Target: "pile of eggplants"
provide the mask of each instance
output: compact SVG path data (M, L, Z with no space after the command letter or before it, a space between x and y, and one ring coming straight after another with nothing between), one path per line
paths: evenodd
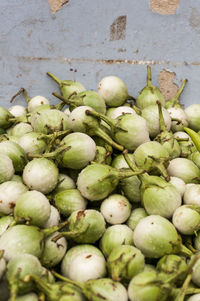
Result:
M56 301L166 301L200 301L200 104L193 104L185 109L180 102L180 97L188 80L183 81L176 95L171 99L165 99L160 90L152 84L150 65L147 69L147 83L136 98L130 95L124 82L116 76L106 76L99 82L97 91L88 90L79 82L68 80L61 80L49 72L46 74L59 85L60 93L51 92L58 100L58 105L51 105L46 97L38 96L31 98L23 87L10 100L17 102L18 95L23 94L27 106L13 104L8 110L0 105L0 290L0 300L19 301Z

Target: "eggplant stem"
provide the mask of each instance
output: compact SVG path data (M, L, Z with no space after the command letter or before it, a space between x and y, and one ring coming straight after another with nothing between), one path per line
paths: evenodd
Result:
M179 142L189 141L189 138L180 138L176 137L178 138L174 138Z
M174 98L177 100L179 99L184 89L186 84L188 81L186 78L182 83L182 84L178 91L177 92L177 93Z
M166 130L166 127L162 111L162 106L160 102L158 101L157 101L159 116L160 131L163 132L167 131Z
M180 249L180 253L185 256L187 257L191 257L193 254L193 252L187 248L187 247L182 244Z
M124 147L123 146L118 144L113 140L100 128L95 128L94 130L94 134L99 137L101 138L114 148L120 151L123 151L124 149Z
M62 96L55 92L52 92L52 95L59 99L65 104L70 105L71 103L71 101L69 99L72 95L73 93L69 96L69 98L66 98Z
M165 167L163 163L164 162L159 162L158 164L156 161L155 166L158 170L163 176L168 183L170 180L170 176L169 176ZM153 167L153 164L152 165Z
M81 234L85 233L88 229L90 226L90 224L86 224L88 225L83 226L81 230L70 231L66 232L62 232L52 239L52 241L56 242L59 239L64 236L64 237L69 238L74 238Z
M12 96L11 101L10 99L10 103L12 103L16 97L20 95L22 93L24 92L22 91L26 90L22 87L23 88L20 88L18 92Z
M62 229L68 224L68 221L69 220L65 221L59 224L60 225L53 226L49 228L43 229L41 230L43 233L45 237L47 237L56 232Z
M56 83L60 85L61 84L61 80L57 77L51 73L50 72L46 72L47 75L53 79Z
M59 234L52 238L51 241L55 242L56 243L59 239L63 237L62 233L59 233Z
M187 288L186 292L184 293L187 295L199 294L200 292L200 288Z
M198 255L194 256L190 262L188 266L188 274L179 293L176 298L175 301L184 301L184 297L185 297L188 287L192 278L193 268L195 264L200 257L199 253Z
M51 150L56 139L56 136L52 136L49 142L43 155L44 155L51 152Z
M10 121L14 123L15 124L20 123L18 122L23 122L27 123L28 121L28 117L30 116L29 112L28 114L22 116L16 117L14 117L8 118L8 121Z
M135 172L136 171L140 171L140 170L133 161L131 161L130 157L128 155L128 151L126 148L123 152L123 155L127 163L131 170Z
M183 242L184 240L184 245L191 251L193 252L191 253L195 253L194 254L198 252L199 251L195 249L192 245L192 241L191 237L185 236ZM189 206L191 205L186 205ZM191 206L193 206L192 204Z
M136 113L136 114L141 115L141 111L142 113L141 108L140 110L137 106L133 105L132 107Z
M32 281L36 283L36 286L46 294L49 295L51 294L51 285L47 283L42 279L39 277L35 275L28 275L24 278L24 282L27 282Z
M189 286L192 276L192 274L189 274L184 282L182 287L179 293L175 299L175 301L184 301L184 300L188 286Z
M23 88L20 88L18 92L12 96L11 101L10 99L10 103L12 103L16 97L20 95L22 93L23 93L27 103L31 102L30 101L30 98L25 88L21 87Z
M80 288L81 289L85 288L84 287L84 283L77 282L65 277L54 271L51 271L54 276L59 279L63 281L74 285Z
M168 102L170 103L170 107L173 107L178 104L179 105L181 106L179 100L180 97L184 89L186 84L188 81L186 78L182 83L180 88L178 90L175 96L167 101L168 104Z
M49 144L48 144L44 154L42 155L45 157L47 153L50 157L51 156L55 157L56 155L62 151L63 151L62 149L60 150L59 148L53 152L51 152L51 150L57 138L61 135L66 135L72 131L70 130L66 130L64 131L54 132L53 134L47 135L49 136L46 138L50 138ZM67 151L67 148L66 149Z
M67 150L71 149L71 146L62 145L61 147L60 147L56 150L52 152L41 154L28 153L28 157L31 158L54 158L60 153L64 151L69 151Z
M152 79L151 72L151 68L148 64L147 69L147 86L152 86Z
M200 258L200 254L196 254L191 260L188 265L188 273L192 273L193 272L193 268L196 263Z
M2 258L4 254L4 250L0 250L0 260Z
M119 179L121 179L128 178L128 177L140 175L145 173L147 171L143 170L139 170L139 169L135 171L134 171L131 169L121 169L118 171L118 175Z
M18 288L16 284L12 284L10 290L10 299L8 300L13 301L15 301L17 296L18 290Z
M86 110L85 114L88 115L90 115L97 118L101 120L104 120L111 128L112 132L113 132L115 125L115 121L104 115L97 112L96 111Z
M51 108L53 109L60 110L61 111L65 105L65 104L67 104L62 101L56 105L52 105Z

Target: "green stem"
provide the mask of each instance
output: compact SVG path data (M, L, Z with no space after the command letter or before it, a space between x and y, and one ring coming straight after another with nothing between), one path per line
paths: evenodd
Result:
M50 140L48 144L44 154L43 155L43 156L47 155L51 157L53 153L53 157L54 157L59 153L64 150L61 149L60 151L60 148L55 151L51 153L50 154L51 148L52 148L54 144L56 139L60 136L62 135L66 135L72 131L70 130L63 130L65 131L54 132L53 134L47 135L46 134L46 138L50 138Z
M60 233L54 237L52 239L53 242L57 242L59 239L63 237L63 234L62 233L64 232Z
M67 135L72 132L71 131L70 129L66 129L66 130L54 132L54 134L52 134L57 136L55 137L58 137L62 135Z
M189 80L185 79L182 84L174 98L176 101L179 99L184 89L186 84L188 81Z
M186 295L199 294L200 292L200 288L187 288L185 295L186 293Z
M160 102L158 101L157 100L159 114L159 118L160 130L161 132L165 132L166 131L166 127L162 111L162 106Z
M45 237L47 237L56 232L62 229L66 226L67 226L68 222L68 221L69 220L65 221L59 224L60 225L53 226L49 228L43 229L41 230L43 233Z
M27 275L24 279L25 282L33 281L37 284L36 285L39 289L40 290L49 296L51 295L51 285L49 284L45 281L36 275Z
M62 81L61 80L51 73L50 72L46 72L47 75L53 79L56 83L60 85Z
M187 141L188 143L189 139L190 138L177 138L179 137L175 138L178 142L183 142Z
M169 176L167 171L165 167L163 162L156 162L156 161L152 163L152 167L155 166L155 167L163 176L168 183L170 180L170 176Z
M51 108L53 109L60 110L61 111L65 105L66 104L62 101L56 105L52 105Z
M187 257L191 257L193 254L193 252L186 247L182 244L181 243L180 249L180 253L185 256Z
M120 169L122 170L118 170L118 178L121 179L127 178L133 176L141 175L142 174L146 172L144 170L140 170L134 171L130 169L131 170L127 169Z
M57 241L62 237L64 236L66 238L74 238L86 232L90 226L90 224L86 224L88 225L81 226L83 227L79 230L70 231L62 232L55 236L55 237L51 240L55 242Z
M85 288L84 287L84 283L77 282L63 276L54 271L52 271L52 274L57 278L63 281L74 285L81 289Z
M9 228L15 226L17 224L16 220L14 220L10 223Z
M119 265L114 265L116 266L113 266L111 276L112 280L120 282L118 281L121 281L120 272L121 274L122 267L117 266ZM126 267L125 267L125 263L123 268L129 268L128 267L128 263Z
M133 162L130 158L128 154L128 150L125 149L123 152L123 155L128 165L132 170L132 171L136 172L134 171L138 171L139 173L140 169L136 166L135 162Z
M188 286L189 286L192 276L193 275L189 274L184 282L184 283L179 293L175 299L175 301L184 301L184 300Z
M73 238L79 235L84 232L86 231L70 231L68 232L62 232L54 237L52 240L53 242L57 242L61 237L69 238Z
M0 250L0 260L2 258L4 254L4 250Z
M27 103L29 103L31 99L28 94L26 90L24 89L23 93Z
M49 142L43 155L50 153L51 150L56 139L56 136L52 136L52 137Z
M184 244L190 251L192 251L193 254L197 253L199 251L195 249L192 244L192 240L191 236L184 235L186 236L182 236Z
M184 298L186 294L188 287L192 278L193 268L197 261L197 259L198 261L200 257L199 253L198 255L194 256L191 260L188 266L188 274L179 293L176 298L175 301L184 301Z
M191 260L188 265L188 273L192 273L193 272L193 268L196 263L200 258L200 254L196 254Z
M187 270L185 272L186 275L192 273L192 269L194 266L196 262L199 258L199 255L195 255L197 256L194 256L188 265ZM183 272L184 271L178 272L170 277L164 282L167 283L167 284L173 282L181 276L182 276Z
M60 147L56 150L52 152L43 154L44 157L49 158L54 158L59 154L64 151L66 152L67 151L71 149L71 146L68 146L64 145Z
M151 72L151 68L148 64L147 69L147 85L148 87L152 86L152 81Z
M43 158L44 154L38 154L32 153L28 153L27 155L29 159L36 158Z
M179 99L182 93L187 82L187 79L185 79L182 84L178 91L177 92L175 96L168 100L167 101L165 107L166 108L176 107L180 107L180 108L182 107L180 103Z
M69 133L72 131L68 129L67 130L59 131L57 131L51 134L42 134L42 133L39 135L37 139L39 140L40 139L52 139L52 137L56 136L57 139L59 136L70 134Z
M30 115L30 113L27 114L23 116L16 117L12 118L14 117L8 118L8 121L10 121L16 124L17 123L22 122L27 123L28 122L28 118Z
M100 128L95 128L93 131L94 135L95 135L101 138L114 148L120 151L123 151L124 149L124 147L123 146L118 144L114 141Z
M97 118L101 120L104 120L110 127L111 133L114 134L116 130L121 130L119 131L127 132L127 130L126 130L121 127L117 125L117 121L115 120L110 119L109 117L99 113L95 111L86 110L85 113L85 114L90 115Z
M64 104L71 105L71 101L69 99L71 96L70 94L70 97L68 99L64 97L55 92L54 92L51 94L61 100Z
M132 107L136 113L136 114L141 115L142 112L143 111L136 106L134 104Z
M97 118L101 120L104 120L111 128L112 133L114 130L114 126L115 128L116 121L113 120L106 116L95 111L88 110L87 109L85 113L88 115L90 115Z
M67 150L71 149L71 146L68 146L64 145L60 147L56 150L52 152L48 153L40 154L28 153L28 157L31 158L54 158L60 153L64 151L69 151Z
M189 128L185 127L184 129L191 138L196 147L199 152L200 150L200 135L193 130Z
M17 296L18 290L18 288L16 284L12 284L10 288L10 299L8 300L13 301L15 301Z

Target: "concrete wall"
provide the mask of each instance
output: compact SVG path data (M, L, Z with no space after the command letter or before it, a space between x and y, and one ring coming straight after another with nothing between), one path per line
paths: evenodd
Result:
M188 78L188 83L182 98L183 103L187 106L191 103L198 103L200 90L200 2L193 0L181 1L173 0L50 0L1 0L0 6L0 104L6 107L10 106L9 101L13 94L22 86L28 90L31 96L43 95L56 102L50 93L58 87L45 74L47 70L54 73L61 78L81 81L89 89L96 89L98 83L102 77L113 74L119 76L126 82L130 94L136 97L145 84L147 63L152 65L153 82L160 86L167 98L173 95L184 78ZM14 103L18 104L23 103L23 99L19 97Z

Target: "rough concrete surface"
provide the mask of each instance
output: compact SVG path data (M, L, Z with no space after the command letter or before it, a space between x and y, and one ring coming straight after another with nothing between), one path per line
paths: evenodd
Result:
M173 96L181 82L188 77L188 83L181 98L185 105L199 102L200 60L199 52L200 46L200 10L199 1L189 0L185 1L165 0L160 1L140 0L94 0L71 0L67 2L63 0L28 0L9 0L0 2L0 100L0 104L6 107L10 106L9 101L14 94L22 87L26 88L31 96L44 95L56 104L57 100L50 94L59 87L46 75L46 71L50 71L62 79L70 79L82 82L87 89L97 89L98 82L105 76L113 74L123 79L127 85L129 93L136 97L141 89L145 86L146 78L146 66L151 64L153 84L159 86L167 98ZM15 104L25 103L21 96L15 99ZM169 14L162 14L165 10Z

